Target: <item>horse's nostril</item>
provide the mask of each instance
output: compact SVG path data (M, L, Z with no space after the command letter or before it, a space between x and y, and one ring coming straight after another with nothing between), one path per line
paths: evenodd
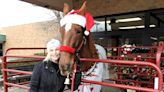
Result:
M64 65L59 65L60 70L63 70L64 69Z
M67 64L67 70L69 70L71 66L70 64Z
M63 72L67 70L67 67L66 69L64 65L60 65L59 68L61 69L59 70Z

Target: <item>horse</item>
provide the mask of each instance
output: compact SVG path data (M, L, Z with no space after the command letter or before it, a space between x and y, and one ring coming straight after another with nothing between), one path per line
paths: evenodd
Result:
M71 10L68 4L64 4L63 13L64 13L64 17L61 19L60 24L61 25L60 29L62 41L62 45L60 49L61 53L60 51L59 67L61 75L66 76L68 76L73 68L75 56L77 55L81 58L83 58L106 59L106 53L105 49L101 46L96 44L94 44L94 39L93 41L90 31L89 33L90 28L94 25L94 21L92 16L87 12L86 11L86 3L85 1L79 10ZM104 78L105 80L104 76L108 77L108 73L107 71L108 67L109 66L102 63L88 62L80 62L80 69L82 72L84 80L85 79L100 81L102 81ZM100 85L88 84L90 85L84 84L77 89L80 90L80 92L100 92L101 88L101 86ZM97 76L92 76L92 74L96 75Z

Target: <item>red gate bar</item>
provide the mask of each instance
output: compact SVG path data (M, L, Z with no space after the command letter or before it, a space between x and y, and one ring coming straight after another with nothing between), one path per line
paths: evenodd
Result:
M119 84L115 84L102 82L95 81L82 79L82 82L94 84L105 86L108 86L118 88L127 89L131 89L145 92L162 92L157 89L156 90L152 88L153 89L149 88L138 87L123 85Z
M6 56L8 52L12 50L38 50L43 49L44 50L44 54L46 49L47 48L10 48L6 50L5 54Z
M6 85L16 87L28 90L29 88L29 87L18 84L11 83L5 82L3 83ZM5 92L5 91L4 90L4 92ZM7 92L8 92L8 91L7 90Z
M32 72L23 71L19 70L9 69L2 69L2 71L11 72L13 72L25 74L32 75Z

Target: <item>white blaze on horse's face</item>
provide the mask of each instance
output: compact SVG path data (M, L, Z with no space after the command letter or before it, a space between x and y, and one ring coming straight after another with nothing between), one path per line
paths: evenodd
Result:
M72 23L69 23L65 25L65 31L67 32L71 29L72 25Z

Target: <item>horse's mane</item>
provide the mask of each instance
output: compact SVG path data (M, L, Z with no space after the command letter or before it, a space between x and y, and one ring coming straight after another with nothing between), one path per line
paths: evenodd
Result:
M94 40L92 38L91 34L90 34L87 39L87 40L89 47L89 48L91 52L91 58L98 58L98 54L96 48L94 44L95 44Z

